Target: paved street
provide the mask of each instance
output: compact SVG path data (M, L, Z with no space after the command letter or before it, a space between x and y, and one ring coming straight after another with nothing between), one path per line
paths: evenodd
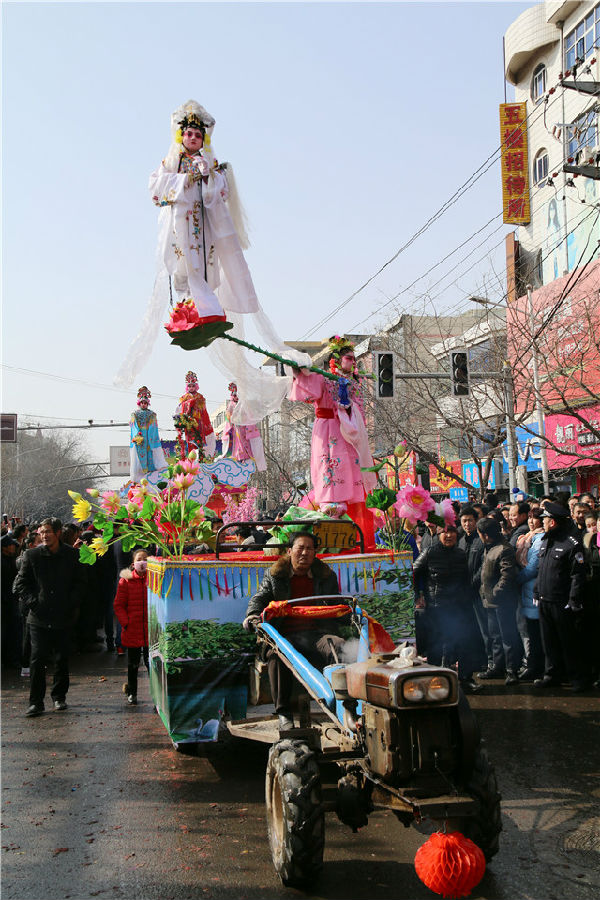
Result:
M175 752L149 700L147 677L140 682L140 706L127 709L121 692L126 659L101 653L75 657L68 710L29 720L22 717L27 705L27 680L3 672L2 735L2 895L5 900L37 900L41 898L175 898L273 898L303 896L301 892L282 888L272 869L266 836L263 790L266 748L241 742L191 755ZM570 697L568 691L539 694L531 687L521 686L509 693L498 681L473 700L502 791L504 827L500 852L472 897L595 900L600 892L600 701L598 692ZM404 829L390 813L373 814L368 827L354 835L332 815L328 816L324 874L313 898L423 898L435 896L417 880L413 866L414 853L425 838L413 829Z

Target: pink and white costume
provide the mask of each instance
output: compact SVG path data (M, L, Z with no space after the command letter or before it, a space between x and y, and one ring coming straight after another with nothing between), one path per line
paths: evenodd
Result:
M321 506L333 503L363 503L366 494L376 486L376 479L373 473L361 472L361 467L373 466L373 462L369 447L360 395L360 382L350 377L349 392L351 406L349 411L338 405L338 384L318 374L295 370L289 400L314 402L316 416L313 428L311 448L311 475L315 502Z

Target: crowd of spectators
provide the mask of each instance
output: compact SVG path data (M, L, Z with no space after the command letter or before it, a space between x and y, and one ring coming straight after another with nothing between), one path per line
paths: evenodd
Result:
M575 693L600 684L600 509L595 496L559 494L502 505L492 493L484 503L473 503L457 510L457 525L442 528L428 523L422 535L410 535L414 561L417 650L435 664L456 665L464 691L479 692L487 680L502 678L507 686L530 681L539 689L569 683ZM131 553L124 554L118 542L91 567L77 563L77 549L96 535L89 525L50 519L27 525L5 517L2 526L2 665L31 678L31 706L43 708L46 663L54 653L55 667L52 700L63 709L68 681L67 654L106 650L124 655L120 615L115 618L113 605L119 584L123 597L139 579ZM129 640L130 670L126 694L135 701L137 669L145 644L132 648ZM236 535L239 542L254 546L264 544L264 530L241 526ZM51 592L60 597L58 619L49 613Z
M494 495L487 495L485 504L473 504L457 509L459 526L434 527L429 524L420 539L420 553L414 564L418 651L433 662L457 666L464 692L479 692L486 681L502 678L507 686L531 681L536 688L557 687L568 683L574 693L600 686L600 559L599 508L592 493L575 496L560 494L502 505Z
M63 523L52 517L26 525L15 519L3 516L1 541L2 563L2 667L19 671L21 676L30 679L32 706L43 707L41 673L53 656L55 669L52 700L65 705L65 694L68 687L68 657L73 654L106 651L124 655L126 651L121 640L121 625L114 615L113 605L120 573L129 565L131 554L123 553L118 542L91 567L79 564L77 549L84 543L89 543L96 535L88 523ZM77 574L74 595L66 597L70 590L71 569Z

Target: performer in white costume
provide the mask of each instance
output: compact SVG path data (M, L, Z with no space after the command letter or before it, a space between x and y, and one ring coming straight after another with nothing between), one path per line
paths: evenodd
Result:
M240 313L257 312L258 301L228 204L235 205L235 196L231 197L226 164L219 166L211 151L210 138L215 122L205 109L194 101L189 101L173 113L172 124L174 143L165 159L150 178L149 186L153 201L161 208L159 220L159 250L179 300L193 299L200 318L198 325L225 319L224 309Z
M166 328L173 337L180 329L202 326L214 337L226 331L228 336L246 340L246 327L251 324L268 350L281 354L302 366L311 366L310 355L292 350L282 341L259 303L243 252L248 246L245 221L230 163L218 164L213 154L211 137L216 120L199 104L190 99L171 115L172 144L166 157L150 179L151 196L159 206L158 270L153 293L138 332L115 378L115 384L129 386L149 357L164 318L169 297L178 302ZM252 364L242 347L219 337L203 350L211 361L229 380L234 379L238 386L239 399L231 420L237 425L254 425L267 415L278 411L292 381L291 376L281 377Z

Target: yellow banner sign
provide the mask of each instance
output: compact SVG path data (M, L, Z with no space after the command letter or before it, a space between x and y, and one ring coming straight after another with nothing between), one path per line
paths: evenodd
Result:
M526 103L502 103L500 108L501 161L503 206L503 222L507 224L528 224L531 217L530 208L529 172Z

